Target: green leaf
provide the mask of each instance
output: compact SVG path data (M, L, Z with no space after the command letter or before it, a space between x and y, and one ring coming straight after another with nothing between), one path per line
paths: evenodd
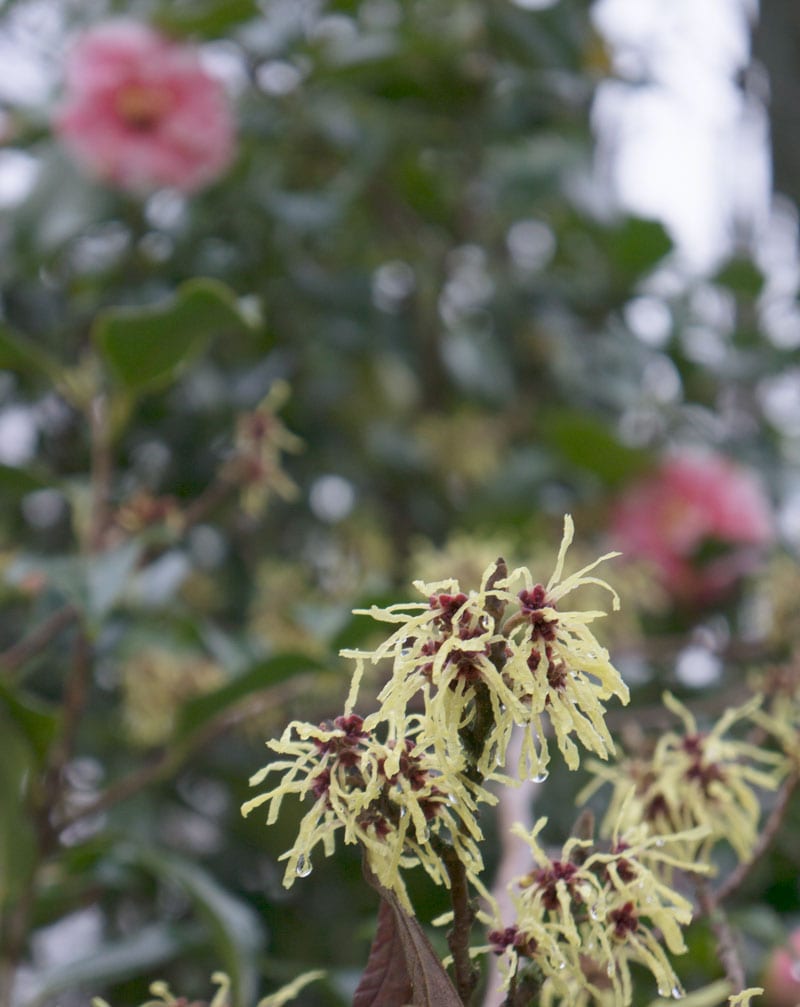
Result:
M52 487L52 483L29 471L15 466L0 464L0 495L5 502L10 498L16 498L31 492Z
M20 556L13 560L6 572L6 579L10 585L22 585L29 577L43 578L47 588L53 591L82 610L86 610L88 599L85 557L76 556L38 556L29 554Z
M58 718L51 708L40 700L10 687L0 680L0 709L5 708L34 751L40 763L43 761L56 735L58 728Z
M635 277L652 269L672 248L672 242L664 226L659 222L629 216L624 223L609 234L610 255L614 265L627 276Z
M99 621L108 614L124 592L137 565L142 551L141 543L135 542L128 542L116 549L110 550L88 560L87 581L88 605L90 614Z
M95 994L101 987L145 975L151 978L153 969L204 943L204 933L196 926L173 926L157 923L144 926L136 933L123 939L106 943L82 957L34 976L35 994L25 1002L24 1007L38 1007L58 994L68 991L74 993L82 988Z
M193 902L199 916L209 928L216 953L224 970L231 976L234 999L233 1007L249 1007L255 1000L258 981L257 959L263 944L263 932L260 920L250 907L227 891L207 872L197 864L159 850L136 847L129 847L133 860L156 876L181 887Z
M181 367L198 355L211 338L225 333L248 331L250 326L239 310L233 292L226 285L211 279L193 279L179 287L174 297L166 303L147 307L110 309L98 315L92 329L92 338L106 361L113 376L126 391L135 393L167 384L176 377Z
M323 670L323 666L305 655L289 653L277 655L261 662L215 691L196 697L185 704L179 717L174 736L177 743L185 741L206 723L249 695L266 689L296 675Z
M74 605L86 612L95 624L99 624L119 600L129 583L141 554L142 546L141 542L128 542L121 546L96 556L45 556L23 555L14 560L6 574L9 584L20 584L33 575L44 578L49 588L53 589Z
M192 34L211 38L223 35L238 24L256 17L261 13L258 3L253 0L193 0L189 2L174 2L166 4L154 15L153 22L165 32L183 35Z
M574 465L595 473L609 486L617 486L648 469L653 462L648 452L621 444L599 420L578 412L558 411L550 414L543 419L542 426L543 435L556 449L558 454Z
M60 364L25 338L12 332L8 327L0 325L0 369L10 370L18 373L29 374L44 374L53 380L57 379L62 369Z
M715 283L725 287L734 293L747 298L755 299L761 293L765 279L764 275L761 271L750 259L733 258L711 279Z

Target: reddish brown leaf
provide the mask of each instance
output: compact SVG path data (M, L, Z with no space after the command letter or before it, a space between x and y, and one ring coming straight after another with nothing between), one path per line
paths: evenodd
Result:
M381 899L376 930L367 964L355 993L353 1007L399 1007L412 1001L412 989L393 909L385 900Z
M462 1007L460 998L433 948L417 920L406 913L395 894L381 886L365 866L365 874L369 882L381 895L377 932L371 948L369 961L356 991L353 1007L404 1007L407 1003L417 1007Z

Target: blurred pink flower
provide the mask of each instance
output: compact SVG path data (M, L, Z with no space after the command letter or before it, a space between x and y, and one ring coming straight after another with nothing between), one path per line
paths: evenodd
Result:
M800 929L795 929L790 935L786 945L775 950L770 957L763 977L764 995L765 1002L772 1007L796 1007L800 1002Z
M773 539L772 513L768 500L754 475L717 455L689 452L667 457L655 472L631 486L617 502L612 514L612 533L616 543L626 556L649 561L658 571L665 586L676 598L688 601L709 601L722 595L758 561L759 548Z
M123 190L139 193L170 186L186 192L194 192L218 178L231 161L234 145L234 130L230 107L222 84L204 68L194 47L170 40L145 25L119 19L91 28L77 42L67 59L65 100L55 116L54 129L78 163L90 174Z

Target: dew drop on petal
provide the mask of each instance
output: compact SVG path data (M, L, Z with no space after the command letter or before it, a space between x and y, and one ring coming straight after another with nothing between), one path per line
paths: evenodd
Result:
M672 988L671 995L674 999L680 999L685 995L680 987L676 985Z
M301 855L298 859L296 867L296 873L298 877L307 877L311 872L313 868L310 858L303 855Z
M532 778L533 782L541 783L547 780L549 773L546 769L542 769L536 774Z
M615 966L613 961L608 964L606 969L606 973L609 978L613 977L615 973Z

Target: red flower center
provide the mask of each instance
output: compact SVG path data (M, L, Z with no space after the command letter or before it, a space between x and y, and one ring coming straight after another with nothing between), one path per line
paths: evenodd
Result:
M170 105L170 98L163 88L139 83L131 83L120 88L115 97L115 108L120 117L129 128L136 131L146 132L155 128L166 113Z

